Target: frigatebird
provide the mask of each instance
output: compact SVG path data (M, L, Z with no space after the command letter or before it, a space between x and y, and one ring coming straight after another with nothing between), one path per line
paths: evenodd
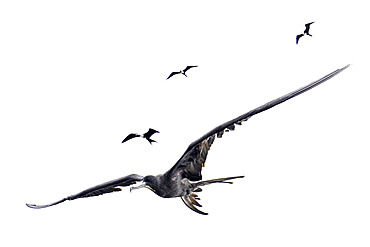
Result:
M313 36L309 33L310 25L314 23L315 22L311 22L306 24L305 23L305 27L306 27L304 31L304 34L306 34L310 36Z
M178 72L172 72L168 77L166 80L168 79L174 75L178 74L182 74L186 76L187 77L186 73L185 75L186 71L188 71L190 68L197 67L199 66L187 66L185 69Z
M305 35L313 36L309 33L310 25L314 23L315 22L311 22L306 24L305 23L305 27L306 27L303 33L304 34L300 34L296 36L296 44L298 44L299 39Z
M304 37L304 34L300 34L296 36L296 44L298 44L299 40L303 35Z
M145 187L151 190L160 197L169 198L180 197L186 205L192 210L203 215L208 214L198 209L201 205L196 201L200 198L193 192L198 192L202 191L202 186L214 183L233 183L228 180L244 177L238 176L207 180L202 181L202 167L204 167L208 152L216 137L220 138L225 131L231 131L235 129L235 124L239 125L253 116L286 101L307 91L317 86L333 77L347 68L349 64L305 86L283 96L269 102L225 123L221 124L190 144L184 153L171 169L164 173L156 176L150 175L144 176L133 174L116 179L90 188L71 196L66 197L53 203L44 205L26 204L28 207L37 209L52 206L63 202L67 200L74 200L80 198L96 196L112 192L121 191L121 187L129 186L138 182L142 182L140 186L130 188L130 190L137 189Z
M148 140L151 145L153 141L154 142L157 142L154 140L149 138L154 134L157 133L159 133L159 131L157 131L151 128L149 128L149 130L147 132L142 135L140 135L136 133L132 133L127 136L122 142L123 143L131 139L138 137L140 137L140 136Z

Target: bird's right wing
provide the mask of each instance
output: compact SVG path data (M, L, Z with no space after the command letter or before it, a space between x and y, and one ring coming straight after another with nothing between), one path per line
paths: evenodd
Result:
M128 135L122 142L123 143L131 139L138 137L139 137L141 136L135 133L132 133Z
M166 80L173 76L173 75L181 73L182 72L172 72L168 77Z
M80 198L96 196L117 191L121 191L121 187L125 187L140 181L142 181L143 178L144 177L136 174L133 174L123 177L92 187L74 195L66 197L60 200L50 204L42 205L30 204L26 204L28 207L38 209L56 205L67 200L74 200Z
M192 181L202 180L201 171L207 156L209 150L214 141L216 136L219 138L226 132L235 130L235 125L240 125L251 117L257 114L267 110L296 96L301 94L317 86L333 77L349 67L348 65L340 69L338 69L327 75L305 86L285 95L260 106L240 116L222 124L216 127L189 145L185 152L171 169L164 174L171 175L176 172L181 170L187 178L188 178Z
M299 40L303 35L304 37L304 34L300 34L296 36L296 44L298 44Z

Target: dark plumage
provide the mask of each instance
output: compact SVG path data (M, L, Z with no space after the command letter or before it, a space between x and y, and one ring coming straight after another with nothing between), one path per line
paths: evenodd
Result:
M299 40L303 35L304 37L304 34L300 34L296 36L296 44L298 44Z
M305 27L306 27L303 34L300 34L296 36L296 44L298 44L299 39L305 35L313 36L309 33L310 25L314 23L315 22L311 22L306 24L305 23Z
M182 74L186 76L187 77L186 73L185 75L186 71L188 71L190 68L197 67L199 66L187 66L185 69L178 72L172 72L168 77L166 80L168 79L174 75L178 74Z
M156 142L156 141L149 138L155 133L159 133L160 132L153 129L149 128L149 130L144 134L142 136L138 134L134 133L129 134L122 142L123 143L131 139L138 137L140 137L140 136L148 140L151 145L153 143L151 142Z
M314 23L315 22L311 22L306 24L305 23L305 27L306 27L304 31L304 34L306 34L310 36L313 36L309 33L310 25Z
M301 88L269 102L225 123L218 126L190 144L184 153L171 169L164 173L156 176L149 175L144 177L136 174L133 174L92 187L77 194L69 196L50 204L43 205L27 204L28 207L35 208L43 208L55 205L68 200L74 200L79 198L96 196L116 191L120 191L122 187L128 186L139 182L143 183L139 186L130 188L130 190L144 187L149 189L159 196L166 198L180 197L189 208L197 213L205 215L206 213L197 209L201 206L198 201L199 199L195 192L202 192L201 187L213 183L232 183L230 180L244 177L240 176L230 177L200 181L202 178L202 167L204 167L208 152L216 137L221 137L225 131L231 131L235 129L235 124L241 125L242 122L246 121L251 117L255 115L271 108L313 88L328 80L344 70L350 65L348 65L331 73Z
M131 139L138 137L139 137L141 136L135 133L132 133L128 135L122 142L123 143Z

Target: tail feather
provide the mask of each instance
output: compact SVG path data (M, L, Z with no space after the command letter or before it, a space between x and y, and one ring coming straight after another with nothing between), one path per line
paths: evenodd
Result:
M201 199L195 193L191 193L181 197L182 200L185 204L188 207L192 210L200 214L204 215L208 215L208 213L206 213L198 209L197 207L202 207L202 205L196 201ZM238 178L242 178L245 176L234 176L236 177L231 177L214 179L202 181L195 183L193 183L193 190L194 192L198 192L202 191L200 187L206 185L214 183L226 183L231 184L233 183L227 180L229 180Z
M245 176L236 176L232 177L222 178L207 180L201 181L194 184L197 187L206 185L214 183L226 183L230 184L234 183L226 180L229 180L238 178L242 178Z

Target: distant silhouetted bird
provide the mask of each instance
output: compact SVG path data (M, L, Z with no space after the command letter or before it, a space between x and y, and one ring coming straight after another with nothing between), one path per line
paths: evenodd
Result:
M300 34L296 36L296 44L298 44L299 40L303 35L304 37L304 34Z
M304 34L306 34L310 36L313 36L309 33L310 25L314 23L315 22L311 22L306 24L305 23L305 27L306 27L304 31Z
M153 141L154 142L157 142L154 140L150 139L151 136L156 133L160 133L159 132L153 129L149 128L149 130L144 134L142 136L136 133L132 133L127 136L122 142L123 143L131 139L138 137L140 137L140 136L148 140L151 145Z
M190 68L197 67L199 66L187 66L185 69L178 72L172 72L168 77L166 80L168 79L174 75L178 74L182 74L186 76L187 77L186 73L185 75L186 71L188 71Z
M27 204L28 207L35 208L43 208L55 205L63 202L67 200L74 200L80 198L96 196L116 191L120 191L122 187L129 186L138 182L143 183L136 187L131 187L130 190L144 187L149 189L159 196L166 198L180 197L185 204L192 210L203 215L208 214L197 209L202 206L198 203L199 197L193 192L202 192L202 186L214 183L233 183L228 180L244 177L240 176L230 177L200 181L202 178L202 167L204 167L208 152L216 137L220 138L226 130L235 130L235 124L240 125L243 121L247 121L251 117L303 93L321 84L346 69L348 65L331 73L301 88L269 102L225 123L220 125L193 142L188 147L184 153L171 169L164 173L156 176L150 175L144 176L133 174L92 187L74 195L66 197L53 203L44 205ZM226 169L231 164L224 164ZM228 195L221 195L224 199ZM50 189L50 183L46 186Z
M306 27L303 34L300 34L296 36L296 44L298 44L299 39L305 35L313 36L309 33L310 25L314 23L315 22L311 22L306 24L305 23L305 27Z

